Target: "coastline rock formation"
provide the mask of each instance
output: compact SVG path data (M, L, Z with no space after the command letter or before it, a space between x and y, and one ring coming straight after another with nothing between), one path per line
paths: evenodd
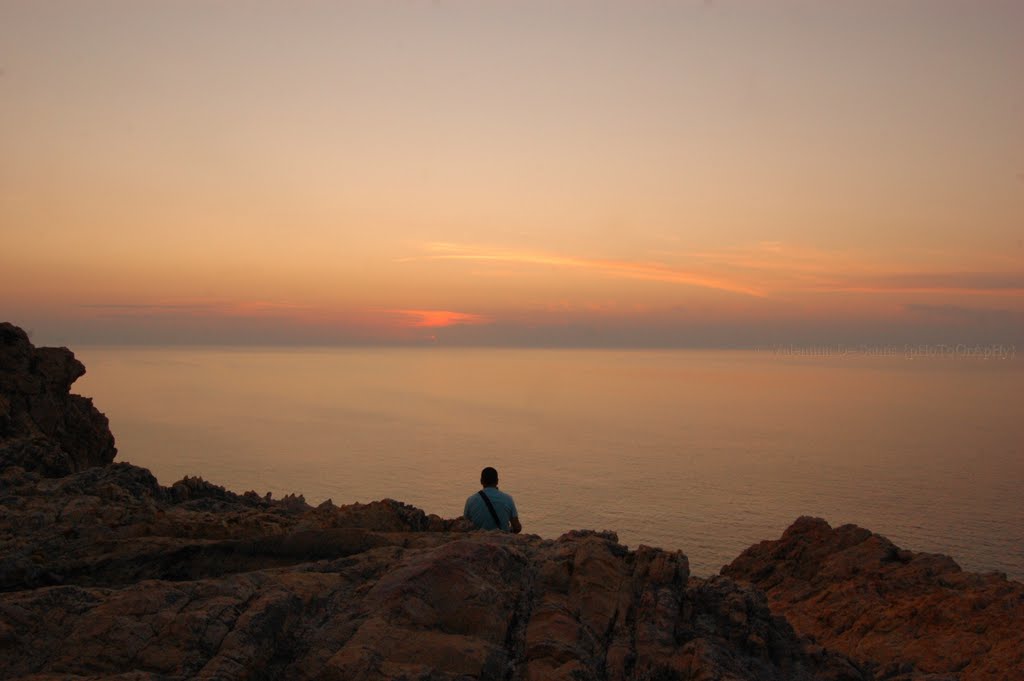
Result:
M188 495L179 486L161 487L147 470L122 462L53 479L9 466L0 477L0 678L109 678L186 679L566 679L808 679L861 680L869 678L856 664L795 635L787 621L772 614L762 592L724 577L692 578L684 554L643 547L630 552L610 533L574 532L557 539L468 531L462 520L444 520L391 500L362 505L309 507L299 497L276 501L253 495L237 495L191 478Z
M556 539L472 531L462 519L443 519L393 500L338 506L329 501L313 508L300 496L237 494L195 477L162 487L147 469L112 461L115 450L105 418L85 399L67 393L83 369L68 350L33 349L20 329L2 324L0 354L0 679L50 679L241 679L461 681L467 679L598 681L754 680L888 681L1018 678L1014 666L982 677L965 674L994 669L1020 649L1021 585L947 569L943 558L917 558L867 534L802 519L780 541L751 548L720 576L694 577L684 554L642 546L628 551L611 532L575 531ZM947 643L931 625L941 620L950 600L925 598L889 631L860 623L888 621L875 601L854 602L863 586L855 580L884 560L917 567L904 578L924 593L955 589L958 608L1003 615L1006 626L969 618L944 623L975 647L966 665L945 675L926 674L938 669L898 624L916 623L918 633ZM990 651L974 645L987 638Z
M721 571L723 575L750 583L766 593L773 611L784 615L799 633L811 635L821 644L891 674L906 669L969 681L1024 679L1024 586L999 574L967 574L948 556L903 550L881 536L851 524L834 528L820 518L801 517L777 541L764 541L751 547Z
M0 467L15 465L51 476L63 475L90 467L105 465L113 461L117 451L106 417L93 406L91 399L70 394L70 385L85 373L85 368L67 348L35 348L23 330L9 323L0 322Z

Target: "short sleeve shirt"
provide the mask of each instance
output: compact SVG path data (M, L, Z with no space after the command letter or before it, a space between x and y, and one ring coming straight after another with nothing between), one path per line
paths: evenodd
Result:
M513 497L493 487L487 487L482 490L488 497L491 502L500 521L500 530L509 531L510 519L519 517ZM472 522L477 528L493 530L498 529L484 501L477 492L467 499L464 510L464 516Z

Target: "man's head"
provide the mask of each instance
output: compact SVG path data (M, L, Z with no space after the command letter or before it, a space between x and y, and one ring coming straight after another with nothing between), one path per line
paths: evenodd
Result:
M486 467L481 472L480 481L482 486L487 487L495 487L498 483L498 472L492 467Z

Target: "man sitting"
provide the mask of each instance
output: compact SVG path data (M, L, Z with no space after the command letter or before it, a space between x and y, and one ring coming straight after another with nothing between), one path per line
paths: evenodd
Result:
M474 524L477 528L490 530L497 529L514 533L520 533L522 529L515 503L511 496L497 489L498 481L498 474L495 468L487 467L482 470L480 480L483 489L467 499L464 510L464 516Z

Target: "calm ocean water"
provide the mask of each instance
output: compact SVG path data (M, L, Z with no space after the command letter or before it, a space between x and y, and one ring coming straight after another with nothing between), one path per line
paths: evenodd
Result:
M906 548L952 554L967 570L1000 570L1024 579L1024 444L1024 359L785 356L771 352L452 349L215 349L83 347L75 350L90 372L74 386L110 417L122 460L151 469L163 485L194 474L237 491L301 492L313 505L329 497L338 504L392 497L446 517L457 516L486 464L499 468L502 489L515 496L525 531L552 538L572 528L614 529L626 545L648 544L685 551L696 574L712 574L754 541L775 538L800 514L818 515L835 525L852 521L887 536Z

